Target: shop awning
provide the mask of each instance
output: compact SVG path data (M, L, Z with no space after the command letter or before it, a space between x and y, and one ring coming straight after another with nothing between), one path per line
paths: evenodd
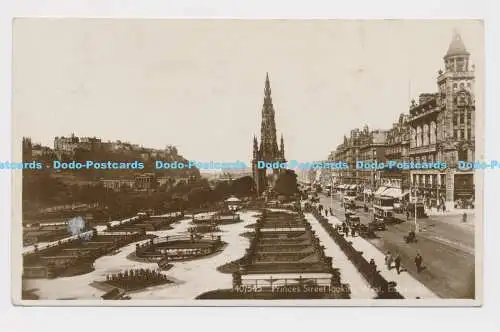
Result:
M383 186L381 187L380 187L376 190L375 195L381 195L387 188L388 187Z
M400 199L405 196L409 194L409 192L408 191L404 192L399 188L385 188L387 189L380 193L381 195L388 196L393 198Z
M388 196L394 198L400 198L402 193L400 188L387 188L383 193L384 196Z

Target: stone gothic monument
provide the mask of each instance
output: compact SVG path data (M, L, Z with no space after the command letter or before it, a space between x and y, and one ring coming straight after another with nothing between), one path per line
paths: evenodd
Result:
M269 182L269 178L276 178L279 173L280 169L269 170L263 169L259 169L258 164L259 161L270 162L285 162L284 143L283 136L281 135L280 147L278 148L275 119L275 113L271 95L271 91L269 77L268 73L266 73L264 96L262 111L261 136L260 147L257 139L254 134L253 145L253 149L252 172L257 192L259 195L265 191L271 183Z

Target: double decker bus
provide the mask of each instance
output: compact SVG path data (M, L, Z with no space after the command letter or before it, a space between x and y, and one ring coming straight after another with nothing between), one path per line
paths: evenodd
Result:
M385 223L394 221L394 204L395 198L388 196L375 196L373 202L374 222L381 222Z

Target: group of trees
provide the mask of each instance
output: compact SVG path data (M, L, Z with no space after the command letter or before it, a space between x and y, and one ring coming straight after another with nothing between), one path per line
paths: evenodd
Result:
M78 203L99 203L100 207L104 208L111 218L133 214L140 210L152 210L170 212L212 205L225 199L231 195L235 195L241 197L254 195L254 183L251 177L244 177L228 182L221 182L212 187L207 180L202 178L187 182L180 182L166 189L152 192L137 192L133 191L119 192L110 191L99 184L86 185L68 184L51 175L49 171L32 171L23 173L23 201L24 205L23 212L35 212L41 207Z
M250 197L256 194L253 178L249 176L242 177L231 181L220 182L211 187L207 179L195 178L191 181L175 183L171 182L168 186L153 192L137 192L133 191L117 192L108 190L99 184L80 185L64 183L47 170L23 171L23 211L35 211L42 207L78 203L98 203L111 218L133 214L140 210L152 210L170 212L213 205L226 199L232 195L239 197ZM293 171L285 171L280 174L273 189L277 195L292 196L298 192L297 177Z
M193 207L200 207L222 201L232 195L240 197L247 197L255 195L255 189L253 180L251 176L246 176L234 180L230 182L219 182L212 188L208 185L203 187L193 188L189 193L187 197L189 204Z
M144 169L115 170L97 169L81 170L61 169L56 172L51 168L44 168L40 170L23 170L23 212L35 213L39 208L76 203L92 203L99 202L113 211L126 210L133 210L141 204L147 208L163 208L164 200L172 200L175 193L179 191L181 196L186 195L192 189L181 186L175 186L175 177L194 179L193 182L201 181L200 171L196 168L186 169L175 169L157 170L155 166L155 160L144 158L140 151L128 150L110 151L103 148L96 147L91 150L76 149L73 156L61 156L61 161L66 162L74 161L83 163L89 160L100 162L130 162L139 161L144 164ZM96 182L102 178L106 179L119 177L132 178L137 174L143 172L156 173L157 177L166 176L173 180L162 188L162 193L144 194L139 195L133 191L117 193L108 191ZM180 155L175 147L167 147L161 157L162 161L174 161L187 163L187 160ZM37 160L47 165L52 165L54 160L60 160L53 151L37 158ZM173 201L180 207L179 199ZM28 156L28 151L22 151Z
M298 189L297 176L294 171L290 170L286 170L280 173L273 189L279 195L288 196L292 196L298 193Z
M59 180L51 176L50 172L46 170L23 170L23 184L22 182L23 189L22 194L24 207L31 205L34 206L45 206L65 204L66 203L73 199L74 189L66 185Z
M194 167L181 169L156 169L155 161L153 158L143 159L140 151L109 151L102 149L91 150L91 151L77 149L72 160L83 162L90 160L104 162L110 161L113 162L130 162L138 161L143 163L144 167L143 169L120 170L122 175L129 173L146 172L156 173L159 176L165 176L174 177L179 176L184 177L193 176L197 178L201 177L198 169ZM188 160L178 154L177 148L170 148L160 159L166 162L174 162L174 161L185 164L188 164ZM79 173L83 173L88 177L99 178L101 177L116 176L116 170L97 169L93 169L86 172L77 172Z

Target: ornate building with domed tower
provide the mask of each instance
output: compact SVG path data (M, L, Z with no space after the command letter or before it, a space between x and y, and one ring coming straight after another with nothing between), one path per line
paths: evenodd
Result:
M455 201L462 200L474 200L474 188L473 169L459 169L459 161L473 162L475 157L475 106L474 83L475 79L474 66L470 64L470 56L460 35L455 32L447 51L443 58L445 70L439 70L437 79L438 93L428 93L420 94L418 103L412 100L409 123L411 130L409 155L412 162L430 162L441 161L447 163L447 169L441 171L435 170L411 170L411 177L412 186L419 189L419 193L434 200L439 204L446 203L448 208L452 208Z
M275 112L271 95L271 90L269 76L266 72L265 88L264 91L264 100L262 110L261 135L259 144L257 139L254 135L253 144L253 149L252 172L254 181L256 186L256 190L259 195L265 191L270 186L269 178L275 179L279 173L278 169L273 170L259 169L258 164L259 161L263 161L267 163L280 162L286 162L284 148L284 142L282 134L281 137L280 144L278 148L275 118Z

